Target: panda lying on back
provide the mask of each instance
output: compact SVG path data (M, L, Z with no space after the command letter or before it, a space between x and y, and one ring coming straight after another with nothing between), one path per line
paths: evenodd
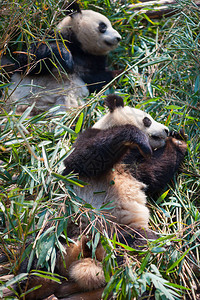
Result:
M19 107L18 111L20 112L35 101L36 103L34 114L38 111L44 111L56 105L61 105L61 110L72 107L77 107L79 103L82 103L82 99L87 96L89 92L99 91L102 87L113 79L113 73L106 70L106 57L108 53L116 47L121 39L120 33L113 29L109 20L101 14L90 10L85 10L81 11L77 3L68 6L68 15L57 25L55 41L51 39L48 43L41 42L37 42L31 46L30 52L26 53L21 53L17 58L18 63L15 67L19 70L12 76L11 81L13 83L11 87L11 102L19 101L24 104ZM56 64L58 68L54 67Z
M65 168L63 176L73 171L79 174L79 178L89 183L85 188L74 187L78 196L98 209L106 203L112 207L110 211L107 210L105 216L118 224L117 237L121 243L126 242L129 246L134 248L146 245L146 239L156 238L148 229L149 213L146 203L146 195L160 192L173 177L183 160L187 145L178 132L171 137L167 127L153 120L151 116L140 110L125 106L121 97L114 95L110 95L105 99L110 111L91 128L84 131L78 138L74 145L74 151L65 159ZM66 296L75 293L81 293L80 297L68 299L85 299L94 300L101 299L101 295L106 284L103 269L101 263L107 253L99 242L95 254L97 259L92 259L92 249L88 247L88 238L83 235L81 239L77 239L84 228L85 221L81 219L82 229L73 223L68 224L67 235L75 243L68 243L63 254L57 253L56 268L56 273L68 278L63 287L49 279L30 277L26 288L31 289L36 286L43 285L40 289L32 292L27 299L41 299L43 295L48 296L52 294ZM112 221L111 228L107 223L108 235L112 240ZM91 291L87 297L84 291ZM63 258L65 262L63 266Z
M102 118L90 129L81 134L74 145L74 151L66 158L65 163L66 167L63 174L66 175L72 171L79 174L80 179L90 184L83 188L75 187L76 192L78 196L97 208L109 203L113 208L110 212L113 217L113 220L119 224L127 225L132 228L148 228L149 212L146 206L146 193L151 194L160 192L173 177L183 160L187 145L184 141L177 140L173 137L168 137L168 128L152 119L151 116L144 112L124 105L122 97L114 95L109 95L106 100L107 105L110 111Z
M121 230L131 235L128 239L128 245L135 248L140 242L142 236L151 239L156 237L148 230L149 215L149 211L146 205L146 194L150 195L161 192L161 191L173 177L178 170L185 154L187 146L184 133L170 133L167 127L153 120L151 116L140 110L126 106L124 107L123 99L116 95L109 95L106 99L106 103L110 111L103 117L91 128L86 130L79 136L74 145L74 150L65 160L65 169L62 175L66 175L72 171L78 174L80 179L88 183L84 188L74 187L78 196L94 207L98 209L104 205L111 206L110 214L108 217L108 210L105 211L105 216L120 225ZM104 285L105 281L101 264L92 259L85 258L72 262L68 269L70 281L72 280L83 290L89 290L96 289ZM79 244L76 248L81 252L84 247ZM134 242L134 237L137 232L139 235ZM96 260L100 261L103 259L103 255Z

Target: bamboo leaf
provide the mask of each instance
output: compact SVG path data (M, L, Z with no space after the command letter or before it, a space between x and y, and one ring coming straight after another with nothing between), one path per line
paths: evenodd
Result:
M76 135L77 134L80 132L83 122L83 118L84 116L83 111L80 115L80 116L76 124L75 131Z
M190 250L191 249L187 249L180 258L176 261L166 270L166 274L169 274L170 272L174 272L174 270L185 257Z
M36 182L39 183L39 181L36 177L35 175L34 177L34 175L27 167L23 166L22 167L27 174Z

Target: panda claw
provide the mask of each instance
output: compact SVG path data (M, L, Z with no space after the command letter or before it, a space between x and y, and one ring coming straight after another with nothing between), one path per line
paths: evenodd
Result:
M169 137L170 137L174 138L178 140L187 141L188 137L183 128L178 132L174 131L172 131L169 133Z

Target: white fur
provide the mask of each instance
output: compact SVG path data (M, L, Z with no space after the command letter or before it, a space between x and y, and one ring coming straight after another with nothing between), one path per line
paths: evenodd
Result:
M79 77L74 74L69 76L65 75L61 78L57 77L53 77L51 74L47 74L41 78L40 76L29 75L24 78L19 74L15 73L12 77L12 85L10 88L10 96L9 103L20 103L17 110L18 113L22 113L28 106L34 102L36 103L34 109L33 113L45 111L57 105L61 106L60 107L60 111L66 111L66 108L75 107L83 104L83 99L88 96L89 92L85 84Z
M106 216L111 219L115 222L119 224L123 224L135 228L139 227L148 228L149 212L145 205L146 205L146 196L143 190L145 185L137 180L127 172L124 171L123 166L117 165L107 175L101 178L96 179L85 179L89 184L83 188L75 187L74 188L78 196L94 207L98 209L102 206L106 204L111 203L106 207L115 207L106 212Z
M52 70L51 74L42 76L35 75L35 76L28 75L24 78L18 74L14 74L11 79L11 82L9 104L21 103L18 109L19 113L23 112L25 108L35 102L36 102L35 109L35 113L47 110L57 105L61 106L60 111L64 111L72 107L76 107L83 103L83 99L88 96L89 92L85 84L79 76L79 70L75 69L75 73L73 75L69 75L60 71L59 72L56 68ZM121 37L117 31L113 29L109 20L101 14L90 10L83 10L81 14L79 13L74 14L73 17L68 16L59 23L57 27L57 31L60 31L66 39L70 29L72 29L81 45L83 50L94 55L105 55L110 51L116 47ZM98 28L99 22L103 22L107 25L107 29L105 33L100 33ZM110 42L109 46L106 42Z
M155 121L150 115L146 113L141 110L137 109L127 106L123 107L117 107L112 113L110 112L108 113L98 121L97 121L93 127L94 128L101 129L105 129L118 125L124 125L129 124L134 125L148 135L150 144L153 149L158 148L164 146L167 135L168 128L162 124ZM143 121L144 117L148 117L151 121L152 122L150 126L151 127L145 127ZM152 136L156 136L160 139L153 139Z
M104 274L101 263L97 262L94 260L90 258L86 258L81 260L80 260L73 263L69 271L69 275L70 279L74 280L79 286L81 288L84 290L90 290L102 287L105 285L105 279Z
M118 38L122 39L121 38L120 34L115 30L112 27L111 23L106 17L99 13L89 10L83 10L81 14L75 14L71 19L70 15L63 19L63 21L59 23L57 29L65 36L71 26L76 34L77 39L82 45L83 50L91 54L98 55L105 55L116 47L118 43ZM104 33L100 33L98 28L101 21L107 25L107 29ZM107 41L110 45L106 44Z

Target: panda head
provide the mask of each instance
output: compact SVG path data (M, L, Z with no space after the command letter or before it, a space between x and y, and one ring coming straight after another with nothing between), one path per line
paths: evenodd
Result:
M66 17L58 24L57 29L63 36L64 38L68 36L69 31L73 32L76 38L81 45L82 50L88 53L95 55L105 55L112 50L116 48L121 38L120 34L115 30L113 28L109 20L103 15L97 12L90 10L80 10L76 3L76 11Z
M133 108L128 106L124 106L124 103L122 98L118 96L113 94L108 96L105 101L110 111L96 123L93 128L101 129L105 129L113 127L122 125L131 124L135 126L148 135L150 144L152 149L159 148L165 145L165 141L168 135L169 131L167 127L162 124L155 121L150 115L146 113L141 110Z

